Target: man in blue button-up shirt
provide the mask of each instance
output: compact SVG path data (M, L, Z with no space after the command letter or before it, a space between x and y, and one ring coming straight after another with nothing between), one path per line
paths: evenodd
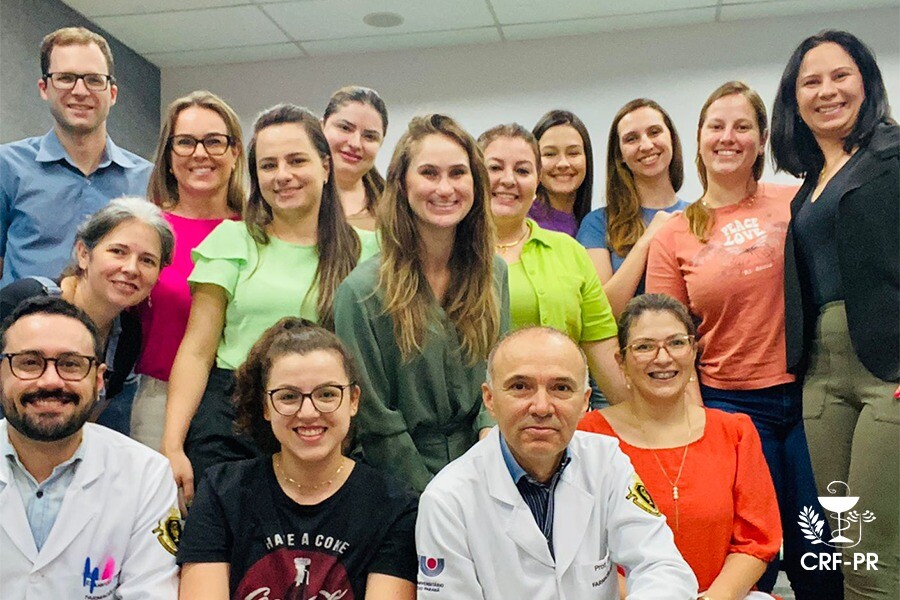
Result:
M113 58L105 38L83 28L65 28L48 35L41 45L41 77L38 82L40 96L47 102L56 125L45 136L29 138L0 146L0 265L2 272L0 287L25 276L57 277L69 260L77 226L113 198L124 195L145 195L152 165L142 158L115 145L107 134L106 123L110 107L115 104L118 89L115 83Z

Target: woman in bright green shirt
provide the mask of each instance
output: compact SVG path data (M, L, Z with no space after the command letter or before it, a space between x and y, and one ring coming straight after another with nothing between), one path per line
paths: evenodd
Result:
M177 482L188 502L193 495L194 483L210 465L253 457L259 453L249 438L237 436L233 430L234 409L230 396L233 386L233 370L244 361L251 346L265 330L284 316L299 315L331 328L334 322L332 306L335 289L361 258L369 257L378 249L373 233L356 231L346 222L331 174L331 153L318 118L306 109L284 103L267 110L257 118L248 151L251 187L242 222L223 221L192 253L196 265L190 276L192 303L186 334L179 348L170 377L163 445ZM198 142L194 155L198 168L205 168L205 149Z
M624 381L615 360L617 327L610 306L591 261L583 247L568 235L543 229L526 216L534 200L539 179L540 157L538 145L532 134L518 124L497 126L487 131L479 138L490 180L491 190L491 207L498 234L496 253L508 264L512 329L534 325L551 327L564 332L581 345L588 359L591 373L600 389L612 404L625 398Z

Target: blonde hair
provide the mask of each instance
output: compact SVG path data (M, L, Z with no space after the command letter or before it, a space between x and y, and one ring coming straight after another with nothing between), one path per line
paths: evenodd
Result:
M747 99L754 111L756 118L756 123L761 137L766 134L768 120L765 105L759 95L746 84L740 81L729 81L713 91L704 104L701 110L698 125L697 135L698 147L695 161L704 193L708 190L707 168L702 158L699 144L701 131L705 121L707 112L712 103L726 96L739 95ZM710 232L714 224L714 216L702 202L694 202L684 211L684 215L688 222L690 230L702 243L708 242ZM759 181L764 170L765 156L763 152L757 158L753 165L752 174L755 181Z
M407 196L405 180L413 156L418 152L420 143L426 136L439 135L448 138L465 150L473 178L474 200L472 208L457 227L449 265L451 273L447 294L441 306L454 324L461 339L461 346L471 365L485 358L499 335L500 303L493 285L494 231L489 209L490 194L489 181L482 154L474 139L451 118L440 114L414 118L397 144L388 169L384 194L378 206L378 220L382 243L379 287L384 293L384 312L392 317L396 339L404 359L422 351L428 327L434 314L433 297L422 268L420 253L420 236Z
M242 130L237 116L231 107L216 95L208 91L199 90L175 100L169 106L160 133L155 154L154 167L151 173L147 193L148 199L164 210L174 208L179 201L178 192L178 184L171 170L170 138L173 133L178 117L185 109L197 106L211 111L222 117L231 140L231 145L237 152L236 161L229 180L226 200L227 206L234 214L241 215L246 193L245 175L247 164L243 146Z

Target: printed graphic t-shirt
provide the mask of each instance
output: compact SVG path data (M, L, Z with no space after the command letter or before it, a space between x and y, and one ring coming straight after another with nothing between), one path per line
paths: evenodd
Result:
M230 563L230 592L232 598L327 599L364 600L368 573L381 573L415 582L417 566L414 535L418 501L412 491L399 481L358 462L345 483L334 495L317 505L305 506L297 504L286 495L277 482L270 456L240 462L218 465L208 471L198 490L181 538L177 558L178 564L222 562Z
M698 320L698 335L701 352L699 368L701 382L710 387L727 390L748 390L761 389L793 381L794 377L786 372L784 288L784 245L790 214L790 202L796 192L796 187L759 183L756 194L735 204L711 210L715 220L706 244L702 243L690 232L687 219L682 216L669 220L652 240L648 258L646 292L669 294L684 303Z

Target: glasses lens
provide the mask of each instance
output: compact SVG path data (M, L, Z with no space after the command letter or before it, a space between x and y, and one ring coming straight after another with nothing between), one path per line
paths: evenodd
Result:
M11 370L15 376L21 379L36 379L40 377L45 370L46 364L44 357L37 353L33 352L25 352L10 357Z
M107 80L106 76L99 74L85 74L83 79L87 88L94 91L101 91L105 89L107 85Z
M673 355L680 355L685 353L690 347L690 339L687 337L678 337L676 338L672 338L666 341L665 345L668 352Z
M647 340L642 340L632 344L631 348L634 354L639 357L644 357L652 355L656 353L658 347L655 341Z
M57 372L62 379L72 381L79 381L87 375L91 367L92 363L90 358L74 354L62 354L56 360L56 368Z
M69 89L73 88L78 79L76 75L71 73L55 73L51 75L51 80L54 86L59 89Z
M296 391L289 389L281 389L269 394L271 398L275 410L281 414L291 416L297 412L302 401L302 396Z
M208 154L213 155L223 155L229 147L229 140L228 136L215 134L206 137L201 141Z
M173 152L180 156L191 156L194 152L197 144L197 140L191 136L187 135L177 135L171 137L171 144Z
M340 404L342 399L343 391L340 387L326 385L315 389L312 393L313 403L319 412L326 413L332 412L337 409Z

